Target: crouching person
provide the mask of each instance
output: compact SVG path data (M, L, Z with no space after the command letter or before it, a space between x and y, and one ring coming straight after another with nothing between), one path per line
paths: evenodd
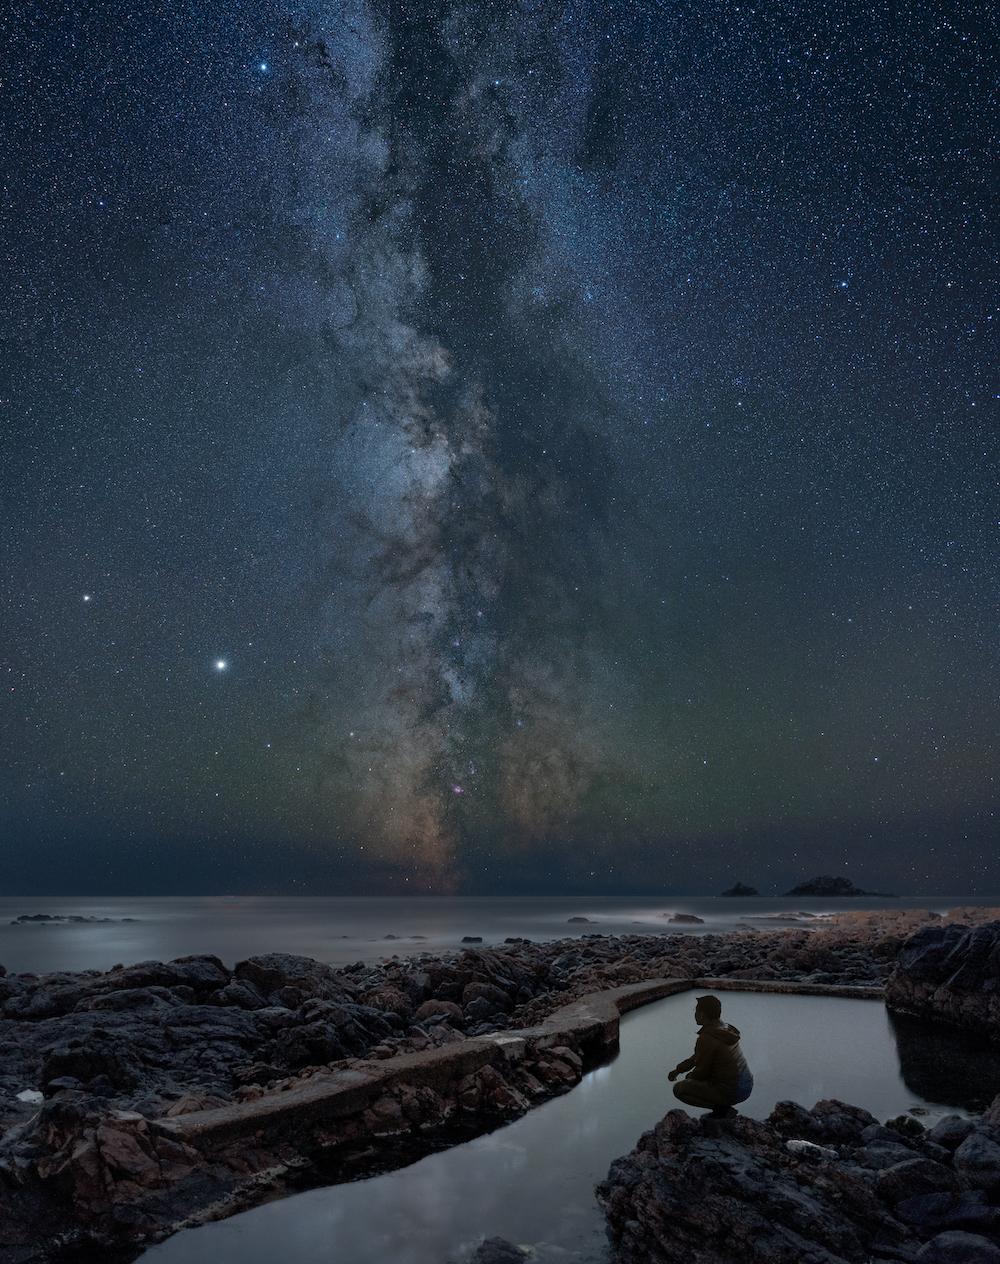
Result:
M686 1071L685 1078L674 1084L673 1094L686 1105L710 1109L710 1118L724 1118L736 1115L735 1105L748 1099L753 1089L753 1078L740 1047L740 1029L721 1021L721 1002L715 995L697 997L695 1020L699 1027L694 1054L680 1063L667 1075L671 1083Z

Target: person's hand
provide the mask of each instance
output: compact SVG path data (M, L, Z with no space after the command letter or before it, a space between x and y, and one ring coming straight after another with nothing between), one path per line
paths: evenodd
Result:
M667 1077L669 1082L673 1082L677 1078L678 1074L677 1069L674 1069L669 1072Z

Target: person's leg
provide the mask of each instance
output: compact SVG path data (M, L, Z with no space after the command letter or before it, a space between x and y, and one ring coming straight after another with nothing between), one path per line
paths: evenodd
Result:
M732 1104L732 1089L707 1080L695 1079L688 1077L675 1083L673 1087L674 1095L687 1105L705 1108L725 1107Z

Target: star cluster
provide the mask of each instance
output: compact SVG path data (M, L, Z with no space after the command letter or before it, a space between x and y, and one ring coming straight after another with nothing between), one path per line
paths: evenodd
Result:
M336 5L170 1L152 6L22 8L0 17L9 50L2 149L5 492L2 587L4 886L25 890L312 889L338 891L709 890L736 877L762 885L839 869L876 888L986 894L997 887L998 488L996 11L992 5L774 4L356 0Z

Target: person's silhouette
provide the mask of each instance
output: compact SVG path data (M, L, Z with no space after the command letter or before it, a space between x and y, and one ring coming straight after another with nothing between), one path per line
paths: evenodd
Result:
M753 1090L753 1077L740 1048L740 1033L737 1027L721 1022L721 1002L715 995L696 997L695 1020L699 1027L694 1054L677 1065L667 1076L672 1083L680 1074L687 1072L684 1079L674 1085L673 1094L687 1105L711 1108L709 1117L720 1118L736 1115L735 1104L745 1101Z

